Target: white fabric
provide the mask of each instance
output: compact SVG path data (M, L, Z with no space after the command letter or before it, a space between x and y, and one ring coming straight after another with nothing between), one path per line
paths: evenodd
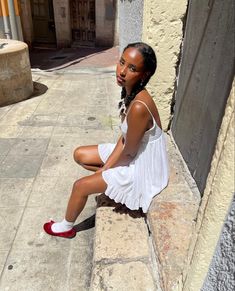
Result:
M141 207L144 213L146 213L154 196L159 193L167 186L169 177L168 163L165 140L164 133L158 126L151 112L145 103L139 100L133 102L140 102L145 105L151 115L153 120L153 124L152 128L145 132L143 137L137 154L132 162L127 166L121 166L109 169L103 172L102 173L103 178L107 185L107 188L105 194L116 201L126 205L129 209L136 210ZM105 163L115 147L115 144L100 144L98 147L99 154L103 162ZM120 127L124 138L125 139L128 127L126 117Z
M65 219L63 221L54 223L51 228L53 232L57 233L64 232L71 230L73 228L74 222L70 222Z

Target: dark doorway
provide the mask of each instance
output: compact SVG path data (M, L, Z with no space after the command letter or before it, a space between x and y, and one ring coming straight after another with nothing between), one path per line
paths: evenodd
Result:
M42 43L55 44L56 42L55 26L54 17L53 4L53 0L31 0L32 20L33 20L34 42L37 43Z
M73 42L74 42L79 45L90 46L94 46L95 40L95 0L72 0L71 3L71 22L72 36Z

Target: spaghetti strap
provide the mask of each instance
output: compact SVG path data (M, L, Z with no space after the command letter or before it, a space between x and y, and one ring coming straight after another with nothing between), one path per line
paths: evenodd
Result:
M135 102L139 102L143 104L147 109L151 116L155 125L156 122L155 119L149 108L146 103L140 100L134 100L131 105L129 109L128 107L128 111L126 115L127 116L132 106Z

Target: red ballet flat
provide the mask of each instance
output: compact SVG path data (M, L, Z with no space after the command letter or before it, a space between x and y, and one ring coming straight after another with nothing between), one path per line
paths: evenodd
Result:
M55 223L54 221L50 221L50 222L45 223L43 227L45 232L50 235L55 236L66 238L69 238L70 239L76 236L76 232L74 228L71 229L71 230L64 232L57 233L53 232L51 227L53 227L51 226Z

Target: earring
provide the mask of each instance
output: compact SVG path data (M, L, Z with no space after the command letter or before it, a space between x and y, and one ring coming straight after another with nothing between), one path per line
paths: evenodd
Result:
M140 85L142 88L144 84L144 80L141 80Z

